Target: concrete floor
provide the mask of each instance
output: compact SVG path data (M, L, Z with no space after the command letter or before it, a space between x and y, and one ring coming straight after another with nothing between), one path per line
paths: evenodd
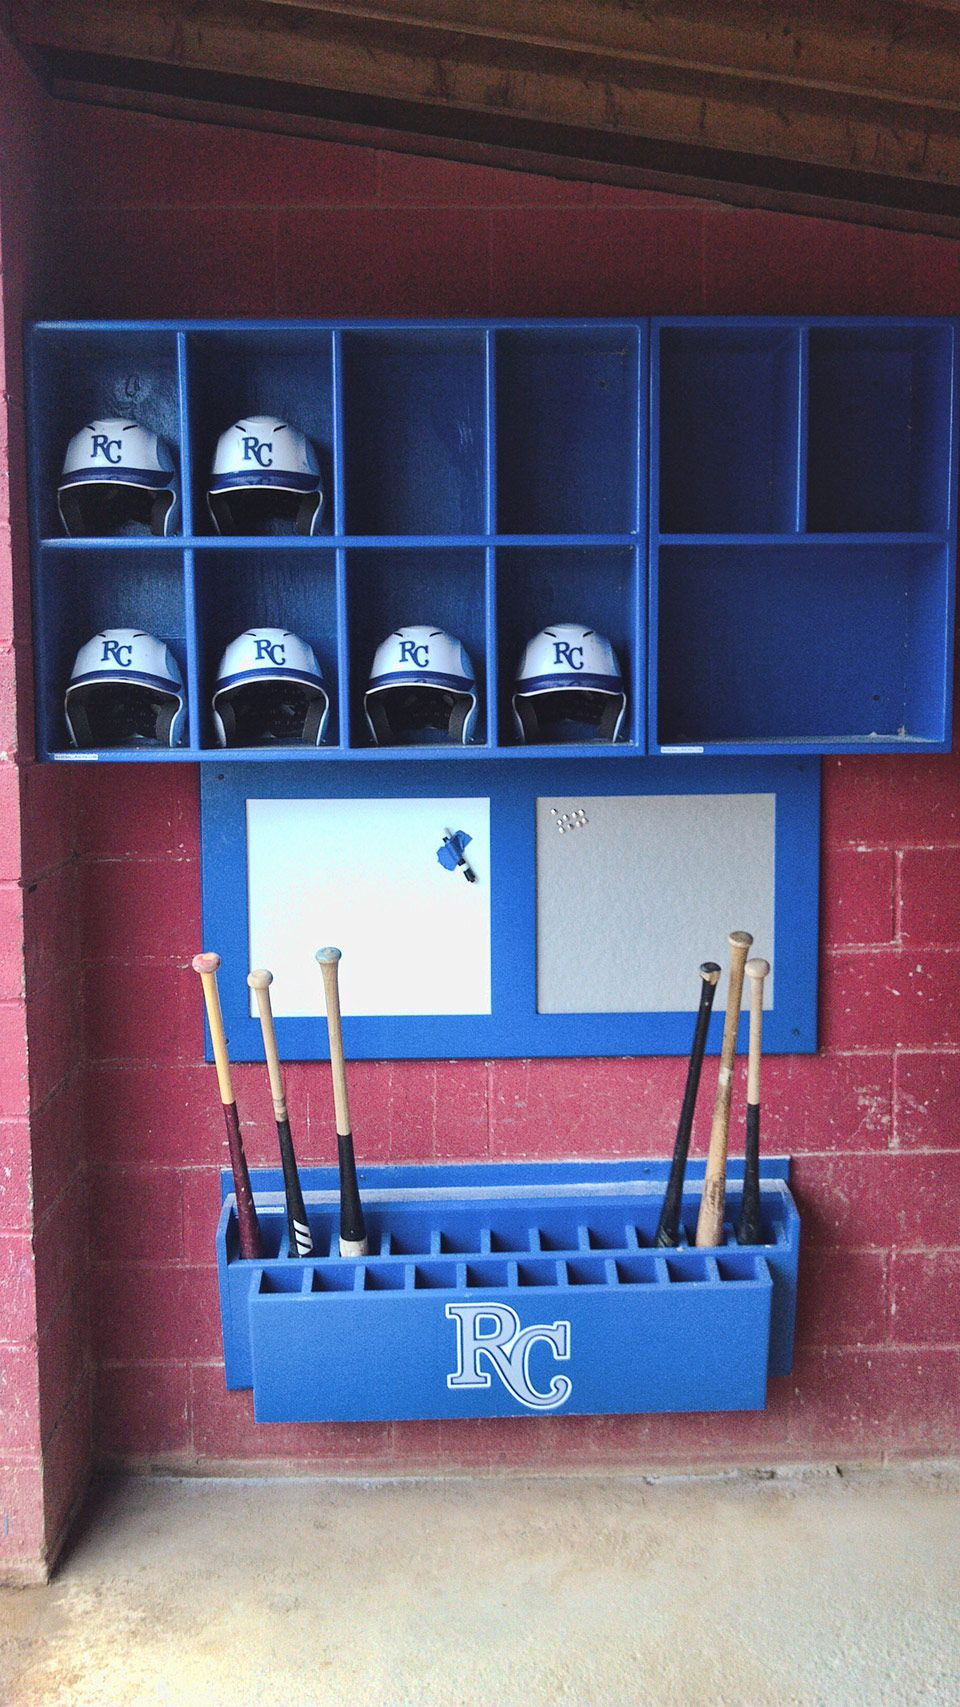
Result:
M960 1701L960 1467L893 1472L812 1472L784 1477L655 1481L624 1477L362 1483L302 1481L126 1480L103 1490L78 1541L51 1585L0 1591L0 1699L6 1707L272 1707L279 1703L392 1707L694 1707L951 1707Z

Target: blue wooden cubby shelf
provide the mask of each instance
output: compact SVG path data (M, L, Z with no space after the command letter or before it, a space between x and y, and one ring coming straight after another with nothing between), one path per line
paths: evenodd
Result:
M267 1422L762 1409L769 1376L788 1375L792 1364L800 1219L789 1189L787 1161L767 1158L761 1168L762 1245L742 1248L734 1240L743 1164L730 1163L724 1246L709 1250L691 1249L705 1163L689 1163L683 1213L684 1243L674 1251L652 1248L669 1164L663 1161L373 1167L361 1173L371 1255L358 1261L339 1258L337 1170L304 1171L303 1183L316 1254L307 1260L290 1257L280 1174L261 1170L251 1176L266 1255L258 1261L240 1260L231 1176L225 1172L217 1251L227 1387L253 1389L255 1418Z
M464 640L477 673L482 707L475 740L458 759L683 754L943 751L949 746L956 511L957 320L637 319L611 321L279 322L275 321L40 323L27 331L29 450L39 757L174 762L383 760L421 763L450 750L372 748L361 701L376 643L399 623L437 622ZM78 753L67 746L62 696L77 647L100 627L132 625L160 634L177 654L188 690L189 722L183 746ZM63 538L55 495L66 442L86 419L132 415L175 446L182 480L182 532L176 537ZM218 749L209 710L216 666L226 642L252 624L288 626L313 642L333 696L333 712L322 748ZM255 412L282 413L318 446L328 499L318 537L217 537L205 509L215 439L232 421ZM556 620L584 621L614 641L629 690L628 716L617 748L519 746L511 719L511 686L524 641Z

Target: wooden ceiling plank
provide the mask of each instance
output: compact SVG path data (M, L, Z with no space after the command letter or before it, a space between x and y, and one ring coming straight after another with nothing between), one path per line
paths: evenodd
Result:
M948 184L960 184L960 112L906 108L872 97L839 105L820 92L767 82L758 87L727 74L707 76L648 67L646 76L613 77L586 57L578 75L540 54L526 64L496 65L463 56L457 38L443 40L447 55L424 58L402 30L371 40L369 28L343 15L332 24L315 9L306 27L293 33L265 24L263 15L290 9L260 4L257 18L238 30L235 5L192 7L190 25L171 33L170 18L188 8L128 6L138 25L133 40L123 37L127 53L143 50L146 58L196 70L218 70L380 98L400 98L464 113L493 112L518 119L583 126L603 132L717 147L782 159L894 174ZM83 18L67 45L82 39L90 52L110 53L117 45L116 5L83 7Z

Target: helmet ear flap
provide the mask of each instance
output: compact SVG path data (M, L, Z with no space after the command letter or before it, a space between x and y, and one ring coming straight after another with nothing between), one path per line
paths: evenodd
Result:
M308 537L313 535L322 509L322 497L319 492L306 495L298 507L295 528L297 534Z
M214 723L219 725L217 732L221 745L228 746L233 742L236 732L236 720L235 713L229 693L222 693L215 698L213 704Z
M366 714L376 745L391 745L393 732L384 701L386 695L378 694L367 694L365 706Z
M449 727L449 732L452 740L459 744L464 744L466 740L465 728L468 720L475 710L475 702L472 697L465 696L458 696L451 713Z
M165 536L168 531L168 524L173 514L176 498L175 492L171 490L160 493L152 505L150 521L152 533L156 536Z

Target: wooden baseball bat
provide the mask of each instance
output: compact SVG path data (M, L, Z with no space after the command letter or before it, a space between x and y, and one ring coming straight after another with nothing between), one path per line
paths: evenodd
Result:
M710 1016L716 987L722 969L716 963L708 962L700 965L701 988L699 1004L689 1062L685 1088L670 1171L654 1243L657 1247L673 1247L679 1244L680 1218L684 1176Z
M736 1230L737 1241L741 1244L759 1244L761 1237L759 1167L760 1089L764 981L770 972L770 965L765 959L758 958L747 961L745 970L750 983L749 1006L750 1016L744 1172L741 1212Z
M320 965L323 978L327 1017L336 1124L340 1181L340 1256L358 1257L366 1255L368 1250L364 1217L358 1188L346 1080L338 981L338 967L342 951L335 947L325 947L316 951L316 960Z
M288 1243L290 1255L308 1258L313 1252L313 1242L303 1198L293 1146L271 1004L270 991L273 975L268 969L255 969L248 974L247 983L255 994L263 1039L265 1058L274 1110L284 1182L288 1222Z
M221 963L220 956L212 951L193 956L192 967L200 975L214 1055L220 1095L224 1113L236 1198L240 1257L257 1259L263 1255L260 1233L240 1130L217 986L217 970Z
M733 931L728 937L731 955L727 1003L718 1074L718 1082L704 1183L694 1244L698 1247L719 1246L723 1238L726 1164L733 1072L746 957L754 938L747 931Z

